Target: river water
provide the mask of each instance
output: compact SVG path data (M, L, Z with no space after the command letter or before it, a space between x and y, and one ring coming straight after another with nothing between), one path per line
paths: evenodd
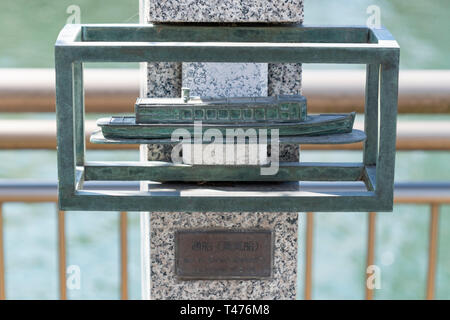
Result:
M401 0L383 1L305 0L305 23L330 25L347 24L365 24L369 16L366 11L370 5L379 6L381 22L393 33L402 47L401 69L450 69L448 56L450 45L449 26L450 1L444 0ZM4 1L0 1L0 68L53 67L53 45L59 31L72 14L65 12L70 5L79 5L81 23L134 23L138 21L138 0L64 0ZM29 299L57 299L57 258L56 209L53 204L5 204L4 208L5 224L5 244L8 298ZM427 206L398 205L392 213L378 214L377 223L376 264L381 268L381 288L375 292L375 298L396 299L423 299L426 282L429 216ZM363 213L328 213L315 215L313 298L324 299L359 299L364 297L365 256L367 224L367 215ZM119 299L119 243L118 214L107 212L67 212L67 264L81 267L81 288L67 291L71 299ZM0 151L0 179L27 179L56 180L56 153L52 151ZM444 152L398 152L396 164L396 181L450 181L449 154ZM436 295L441 299L450 299L450 209L445 205L440 218L439 243ZM129 264L130 298L140 298L139 213L129 213ZM357 152L310 152L301 154L304 161L350 161L361 159ZM134 160L138 158L137 152L129 151L89 152L89 159ZM299 241L299 298L302 298L304 267L304 229L305 215L301 214ZM0 113L1 118L54 118L54 114L5 115ZM431 121L449 118L445 116L401 116L400 121L424 119ZM305 66L305 72L319 66ZM115 67L130 67L130 65L115 65Z

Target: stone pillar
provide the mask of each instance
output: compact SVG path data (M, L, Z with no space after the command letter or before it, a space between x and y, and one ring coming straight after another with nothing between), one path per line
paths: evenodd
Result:
M296 299L298 213L219 213L203 212L175 213L143 213L141 217L143 298L160 299ZM245 280L178 280L174 274L175 260L175 232L179 230L200 229L198 228L243 229L271 229L274 235L274 250L273 273L271 279ZM180 97L182 85L191 88L192 95L213 96L258 96L282 94L301 94L301 64L222 64L197 62L199 63L149 63L147 71L147 88L146 95L150 97ZM237 23L262 22L267 23L303 23L303 0L270 1L256 0L209 0L145 0L142 12L147 23L174 23L193 22L224 23L228 22ZM141 149L141 159L156 160L170 160L170 146L150 145ZM299 161L299 146L280 146L280 161ZM148 184L143 184L143 189L148 188Z

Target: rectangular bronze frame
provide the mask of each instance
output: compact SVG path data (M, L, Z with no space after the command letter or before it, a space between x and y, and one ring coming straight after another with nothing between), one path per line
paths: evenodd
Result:
M312 26L280 26L276 27L258 26L237 27L214 26L108 25L66 25L60 33L55 48L59 207L63 210L148 211L212 211L219 212L252 211L278 212L321 211L337 212L344 211L392 211L395 156L399 61L399 46L387 30L353 26L328 27ZM368 191L318 193L301 191L289 192L269 192L249 193L236 187L236 191L203 196L202 194L152 195L148 192L93 190L83 190L83 183L107 165L111 172L122 173L136 168L157 173L160 167L153 168L141 163L91 163L85 161L83 62L154 62L158 61L248 62L275 63L329 63L366 64L366 75L365 140L362 163L352 164L309 165L303 164L284 165L285 175L300 176L307 180L315 179L312 173L318 170L331 180L360 180L365 182ZM186 166L182 168L173 167L168 170L193 170Z

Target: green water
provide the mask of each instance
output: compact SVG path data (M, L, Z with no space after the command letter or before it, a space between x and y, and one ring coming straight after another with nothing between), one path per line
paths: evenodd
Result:
M419 69L423 68L444 69L450 68L450 62L446 55L450 49L450 20L448 16L450 9L450 1L444 0L353 0L349 1L337 0L305 0L305 24L366 24L367 19L366 8L370 5L380 6L381 24L387 27L395 36L402 48L401 59L401 68ZM70 5L80 6L80 23L138 23L138 0L18 0L10 1L2 0L0 4L0 67L53 67L53 45L59 31L71 15L65 12Z
M450 43L449 33L450 21L447 16L450 11L450 2L446 0L412 1L403 0L381 1L305 0L305 24L365 24L367 19L366 8L374 4L381 8L381 21L395 36L402 48L401 65L403 69L450 69L448 55ZM77 5L81 8L81 23L134 23L138 21L138 0L55 1L41 0L1 0L0 5L0 68L17 67L53 67L53 45L59 31L69 16L66 12L68 5ZM7 282L8 298L45 299L57 298L57 258L56 209L53 204L6 204L4 208L5 224L5 243ZM401 298L420 299L424 297L426 279L427 237L429 218L427 206L397 205L393 213L378 214L377 221L376 263L381 269L381 289L375 291L375 298L397 299ZM326 214L315 216L313 298L347 299L359 299L364 297L364 279L367 215L360 213ZM78 265L81 271L81 289L68 291L69 297L75 299L119 298L119 234L117 213L87 212L67 212L67 235L68 265ZM56 180L56 154L52 151L0 151L0 179L29 179ZM447 152L397 152L396 181L450 181L449 156ZM440 217L439 250L436 290L437 299L450 299L450 211L448 206L443 206ZM129 264L130 298L140 298L139 213L129 213ZM348 161L361 160L358 152L308 152L302 153L303 161ZM97 152L88 153L89 159L136 160L139 154L131 151ZM304 226L305 218L302 213L299 237L299 298L302 297L304 266ZM54 114L0 115L4 118L54 118ZM400 122L420 118L432 121L438 119L442 120L442 116L402 116ZM317 66L305 66L306 71Z

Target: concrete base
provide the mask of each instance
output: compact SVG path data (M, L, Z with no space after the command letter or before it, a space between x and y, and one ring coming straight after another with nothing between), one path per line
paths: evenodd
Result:
M202 213L196 212L194 213L150 213L150 287L148 288L151 299L295 299L296 295L297 267L297 253L298 213ZM251 229L258 228L274 230L275 241L273 279L263 280L191 280L181 281L176 279L174 271L175 261L174 234L176 230L191 229L197 228L247 228Z
M143 299L296 299L298 213L226 213L194 212L146 213L141 216ZM176 230L200 228L252 229L259 228L272 230L275 237L273 275L271 279L249 280L178 280L175 275L175 250L174 235ZM155 63L148 64L147 77L147 89L144 94L150 97L180 97L182 84L191 87L194 94L213 96L244 96L290 94L301 94L301 64L234 64L234 68L240 68L239 74L226 68L213 64L191 63ZM259 0L227 1L171 1L145 0L144 15L147 23L200 22L246 22L303 23L303 0L290 0L279 2L271 2ZM141 159L150 160L169 160L170 147L158 145L150 145L141 147ZM299 161L299 146L289 145L280 149L280 161ZM143 191L147 187L143 183Z

